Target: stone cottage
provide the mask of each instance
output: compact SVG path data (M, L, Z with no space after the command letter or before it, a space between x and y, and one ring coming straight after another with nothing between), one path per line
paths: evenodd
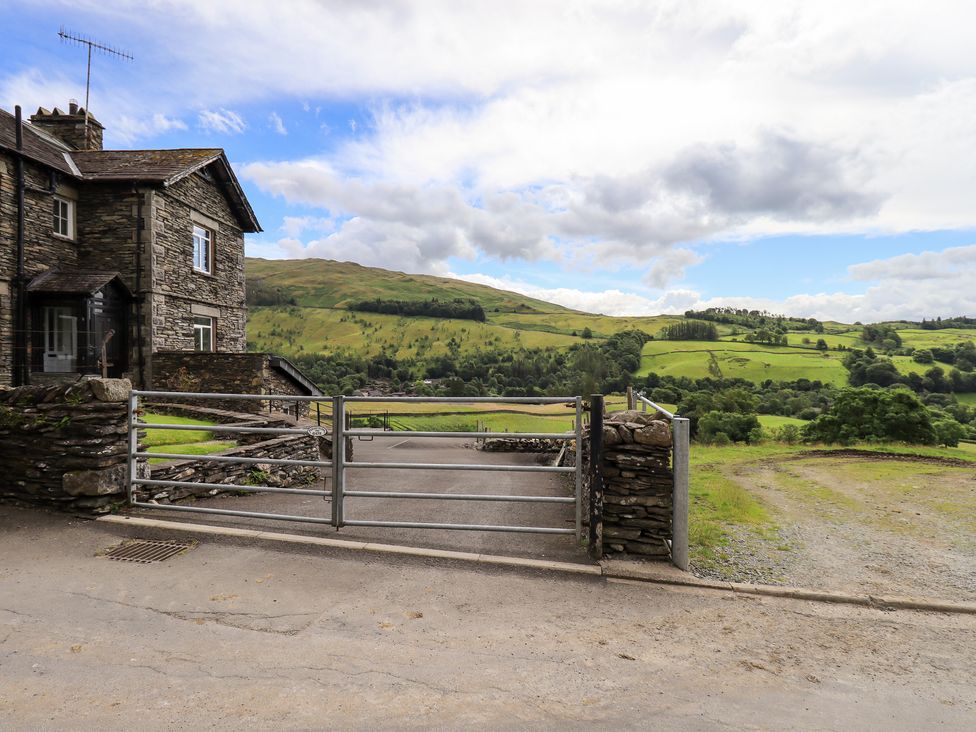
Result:
M75 379L84 374L126 376L142 388L173 388L190 373L196 383L221 392L220 374L208 373L209 354L220 354L221 371L234 375L233 387L250 384L249 392L317 393L313 384L283 359L245 353L245 318L244 235L262 230L222 149L103 150L103 126L72 101L67 111L38 109L28 123L0 108L0 386ZM259 388L271 378L274 388Z

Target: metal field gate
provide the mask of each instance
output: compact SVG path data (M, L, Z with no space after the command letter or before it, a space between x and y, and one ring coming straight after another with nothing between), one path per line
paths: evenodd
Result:
M582 397L470 397L336 397L177 392L132 390L129 403L128 466L128 505L148 509L325 524L338 528L349 526L434 529L548 534L574 534L579 540L582 528ZM347 427L347 404L377 403L458 404L559 404L575 407L575 430L563 433L459 432L359 429ZM414 438L488 438L495 437L544 439L576 443L574 465L517 465L466 463L363 462L347 459L347 439ZM548 526L495 525L484 523L443 523L404 521L392 516L389 520L357 519L346 514L346 498L410 500L571 504L575 505L575 528ZM331 402L331 427L311 423L285 427L265 427L226 425L195 425L145 422L140 419L142 401L146 399L187 400L238 400L268 402ZM516 495L483 493L384 491L357 489L356 477L362 470L426 471L432 475L440 471L559 473L574 476L573 496ZM272 436L290 435L332 439L332 458L300 460L218 455L147 452L139 449L138 431L150 428L156 430L202 430L215 433L258 434ZM140 470L140 463L151 458L318 468L327 470L327 487L317 489L151 479ZM186 487L202 490L308 495L324 498L321 516L309 516L157 503L138 499L136 486L149 488Z

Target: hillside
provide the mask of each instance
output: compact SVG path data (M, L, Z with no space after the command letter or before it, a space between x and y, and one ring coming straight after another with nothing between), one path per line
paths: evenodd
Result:
M282 306L250 305L248 339L254 349L273 351L288 355L341 353L370 356L385 352L398 359L437 357L455 346L462 353L484 349L561 348L584 342L583 330L589 328L594 339L606 338L622 330L637 328L654 336L665 326L683 319L679 316L614 317L584 313L508 291L442 277L408 274L343 262L317 259L295 260L270 260L247 258L245 266L250 301L258 291L267 302L281 301ZM416 300L470 298L483 305L488 322L388 315L350 311L350 303L377 298L395 300Z
M482 304L486 311L513 313L575 313L570 310L557 305L518 294L458 280L427 275L416 275L376 268L366 267L353 263L319 259L287 260L268 260L257 258L246 258L245 271L249 288L258 287L269 289L281 288L294 298L298 306L321 308L342 308L350 302L375 298L409 300L471 298Z
M597 343L623 330L638 329L655 338L644 345L637 377L651 373L696 378L743 378L754 382L807 379L840 386L846 383L847 372L842 363L848 350L867 346L861 339L862 326L832 322L820 324L822 332L791 330L786 333L787 346L745 342L752 330L737 324L716 323L720 341L662 341L662 329L686 319L682 316L613 317L580 312L512 292L441 277L408 274L329 260L270 260L246 259L249 298L258 294L267 302L294 303L274 306L251 305L247 334L250 348L291 355L337 355L372 358L380 356L421 365L441 356L491 351L517 352L534 348L565 350L574 344ZM487 322L355 312L349 309L350 303L377 298L406 301L472 299L483 306ZM946 346L976 338L976 330L956 328L931 331L896 322L903 346L913 349ZM933 366L917 363L908 355L897 355L891 359L901 374L921 374ZM822 338L828 350L818 350L815 343ZM582 337L588 328L592 339Z

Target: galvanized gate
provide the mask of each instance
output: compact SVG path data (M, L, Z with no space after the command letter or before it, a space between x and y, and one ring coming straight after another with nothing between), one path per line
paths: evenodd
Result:
M574 534L579 540L582 526L582 459L581 455L582 397L354 397L332 396L331 430L317 424L289 427L264 427L221 425L150 424L139 420L141 399L279 401L319 403L330 399L313 396L229 394L132 390L129 403L128 498L130 506L149 509L326 524L339 528L350 526L456 530L548 534ZM567 433L550 433L395 431L350 428L346 426L347 405L351 403L400 403L405 402L424 404L563 404L575 407L575 430ZM576 442L575 461L571 466L545 465L501 465L470 463L359 462L347 459L346 444L348 438L499 438L532 438ZM392 516L389 520L365 520L346 516L346 498L386 498L443 501L550 503L575 505L575 527L437 523L404 521ZM355 471L372 469L397 470L561 473L574 475L574 496L553 496L360 490L356 488ZM138 450L138 431L147 428L169 430L204 430L217 433L288 435L332 438L332 459L302 460L254 457L147 452ZM148 458L187 459L202 461L288 466L303 466L330 469L331 489L298 488L153 479L139 469ZM331 515L307 516L157 503L137 499L135 486L160 487L190 487L207 490L276 493L318 496L331 502Z

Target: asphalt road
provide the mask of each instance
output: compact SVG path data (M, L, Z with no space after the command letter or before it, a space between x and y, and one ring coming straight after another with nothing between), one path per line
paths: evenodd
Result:
M201 537L198 546L156 565L124 564L98 555L127 536L145 536L145 530L78 520L64 514L0 507L0 729L25 730L473 729L744 730L971 730L976 716L976 618L831 605L514 570L451 562L305 548Z
M268 530L334 536L339 538L455 550L542 558L565 561L586 561L586 555L578 546L573 535L557 535L459 530L344 526L339 532L327 525L181 513L154 509L142 512L161 518L254 528L267 526ZM345 519L513 526L532 526L571 529L575 528L575 507L571 504L346 497ZM398 470L349 468L346 473L346 490L517 495L571 497L574 486L572 474L517 472ZM473 440L446 438L403 438L388 436L366 441L353 439L354 462L378 462L519 465L549 464L551 456L517 453L484 452L473 448ZM195 506L325 518L331 516L331 502L319 497L265 493L242 496L226 495L191 503Z

